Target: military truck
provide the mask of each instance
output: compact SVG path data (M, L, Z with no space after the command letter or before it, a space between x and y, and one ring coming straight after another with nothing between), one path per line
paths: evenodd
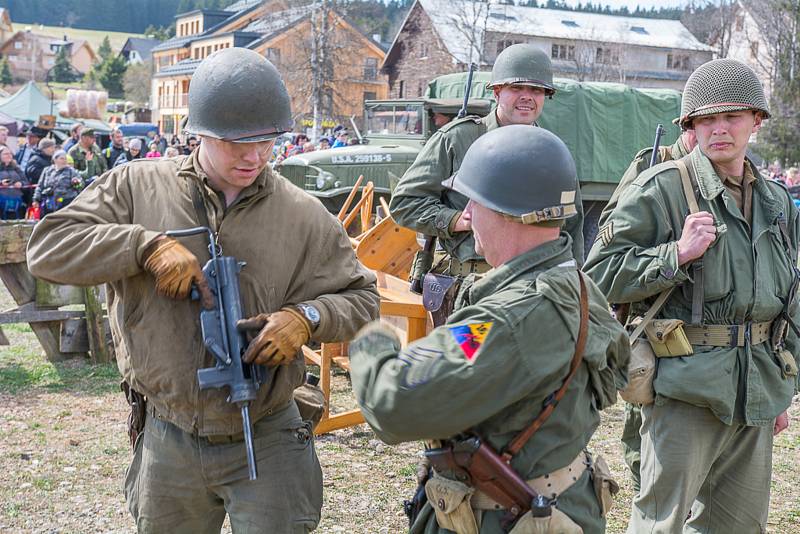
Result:
M295 155L284 160L277 168L282 175L321 200L331 212L337 212L360 175L364 175L364 182L373 181L376 195L389 197L394 186L405 171L413 162L426 141L436 130L433 117L436 112L454 118L463 104L462 98L436 99L427 98L392 100L370 100L365 102L363 131L357 131L361 144L357 145ZM470 99L467 113L483 115L488 114L492 104L488 98Z
M662 145L673 144L681 132L671 121L680 115L680 92L666 89L637 89L621 84L556 79L556 96L547 100L538 124L559 136L569 147L576 161L586 219L584 234L590 246L597 231L597 219L629 163L640 149L653 145L655 129L659 123L665 127ZM467 73L460 73L441 76L431 81L425 99L366 101L365 106L364 144L294 156L286 159L279 171L294 183L321 198L331 211L336 211L360 174L374 182L376 192L387 194L413 161L423 144L435 130L432 118L434 111L454 116L462 103ZM487 88L490 72L476 72L473 78L469 113L485 115L494 103L493 93Z

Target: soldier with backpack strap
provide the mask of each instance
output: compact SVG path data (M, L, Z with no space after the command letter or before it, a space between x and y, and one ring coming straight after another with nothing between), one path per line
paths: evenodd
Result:
M690 76L682 99L681 127L694 130L699 144L690 154L674 162L665 162L640 174L620 195L618 203L606 222L604 238L594 242L585 270L612 302L630 303L632 315L644 315L648 321L639 327L655 356L652 387L629 399L642 404L641 491L634 501L628 532L765 532L768 513L773 435L789 425L785 413L797 388L798 322L796 266L800 217L784 185L762 178L745 154L749 138L770 114L761 83L751 69L738 61L726 59L705 63ZM630 380L636 379L638 366L632 363Z

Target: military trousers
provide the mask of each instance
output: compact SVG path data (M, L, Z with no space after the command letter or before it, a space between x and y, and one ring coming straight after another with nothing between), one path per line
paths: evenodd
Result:
M640 489L640 479L641 439L640 430L642 422L641 411L641 407L630 403L626 403L623 429L621 438L624 460L630 470L634 493L637 494Z
M723 423L710 410L672 399L659 399L656 404L642 407L641 491L634 499L628 534L735 533L749 534L766 532L772 465L773 426L758 427Z
M240 441L212 445L207 439L185 431L157 417L148 416L144 431L137 439L132 462L126 475L125 486L126 501L140 533L219 533L227 513L234 534L255 533L306 533L315 529L319 521L322 503L322 473L315 450L310 424L301 420L296 404L292 401L287 408L261 419L254 424L254 447L257 460L258 479L250 482L244 443Z

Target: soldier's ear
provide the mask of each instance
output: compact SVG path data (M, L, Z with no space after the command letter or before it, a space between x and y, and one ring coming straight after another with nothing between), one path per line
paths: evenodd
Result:
M763 123L764 117L763 113L761 111L758 111L754 112L754 125L751 133L755 133L759 131Z

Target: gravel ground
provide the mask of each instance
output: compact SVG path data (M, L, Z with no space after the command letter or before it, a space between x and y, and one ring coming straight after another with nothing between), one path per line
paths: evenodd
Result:
M0 348L0 533L34 532L41 533L126 533L135 531L121 494L121 485L130 454L125 425L127 406L117 386L119 378L114 365L96 366L76 360L54 365L46 361L28 325L12 325L3 327L12 345ZM420 446L414 443L391 447L380 442L365 424L317 438L317 446L324 473L324 513L318 532L367 533L394 533L404 531L406 523L399 504L414 490L414 473ZM796 399L791 409L793 425L776 439L769 532L782 534L800 533L800 478L797 465L800 458L800 400ZM589 447L606 457L623 489L609 518L608 532L619 533L625 530L632 495L618 444L623 414L621 404L604 413L603 422ZM354 405L346 373L334 375L333 411L346 410ZM0 295L0 307L11 307L7 295Z

